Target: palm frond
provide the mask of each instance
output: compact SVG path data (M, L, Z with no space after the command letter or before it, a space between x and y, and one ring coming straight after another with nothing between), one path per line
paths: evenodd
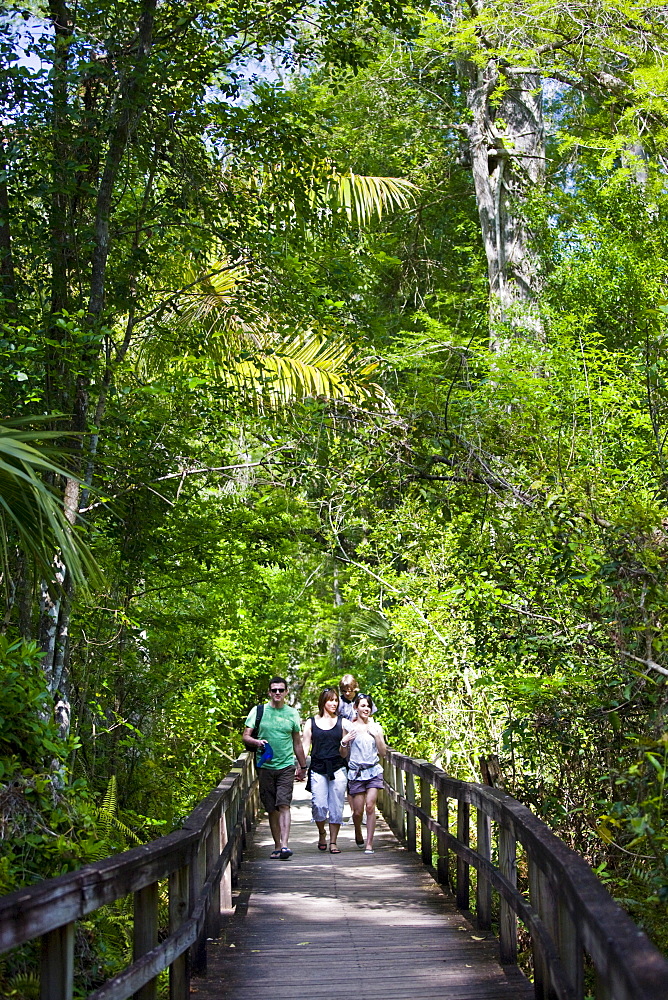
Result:
M278 343L275 347L268 343L243 357L234 358L223 366L216 367L218 377L238 392L257 410L282 410L295 401L312 398L349 402L390 409L391 403L381 387L371 380L378 363L359 358L352 347L339 341L332 341L313 331L309 332Z
M352 616L350 624L351 634L361 640L370 639L378 643L388 643L391 636L391 625L387 618L379 611L367 609L361 609Z
M184 273L185 283L190 286L183 298L179 320L181 326L196 325L209 337L224 328L229 328L229 320L234 314L238 286L248 278L247 270L241 266L233 264L224 256L211 261L204 271L198 272L192 264Z
M343 173L332 171L325 185L325 197L341 207L351 221L357 221L360 226L364 226L375 216L381 218L389 212L408 207L419 189L407 179L356 174L351 171Z
M0 568L6 580L10 572L10 560L7 544L7 535L16 537L18 546L46 579L51 579L54 558L58 552L74 582L81 587L86 587L90 579L100 579L100 570L86 545L80 537L77 529L68 522L59 498L43 479L44 475L71 477L71 473L64 469L60 463L64 455L64 451L45 445L47 441L63 437L61 432L25 430L13 423L0 423L0 522L3 538L0 548Z

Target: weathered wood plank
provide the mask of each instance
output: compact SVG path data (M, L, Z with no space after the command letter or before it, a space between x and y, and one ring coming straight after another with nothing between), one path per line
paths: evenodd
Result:
M433 857L432 846L432 835L428 823L421 821L421 855L422 861L426 866L431 866ZM432 794L431 784L424 774L420 776L420 807L422 811L426 816L431 817L432 802L431 798Z
M479 931L488 931L491 927L491 883L484 870L478 870L476 889L476 920ZM491 819L479 808L476 816L477 830L477 836L476 851L485 862L491 863Z
M187 920L189 905L189 869L185 867L169 875L169 927L170 935L176 934ZM188 1000L190 989L190 972L187 950L175 957L169 967L169 1000Z
M42 938L41 959L40 1000L70 1000L73 994L74 950L75 931L74 924L70 923L50 932Z
M470 883L469 866L464 858L458 853L457 859L456 894L457 906L463 910L469 910L470 894ZM470 837L470 807L468 802L462 800L458 801L457 819L457 841L468 848Z
M517 970L503 970L497 961L494 941L475 941L476 931L443 893L416 855L401 849L381 820L374 843L377 852L369 857L355 847L352 826L342 826L339 836L342 855L332 856L318 852L307 797L298 785L295 792L291 845L296 853L289 862L272 861L268 855L273 845L265 822L255 833L239 879L236 911L225 924L220 943L210 949L207 978L192 981L199 1000L247 1000L251 982L253 992L279 1000L329 1000L363 984L364 997L374 1000L480 1000L530 1000L532 987Z
M409 810L406 816L406 845L409 851L416 852L416 821L415 814ZM416 802L415 779L414 774L406 774L406 797L407 801L410 805L414 806Z
M135 962L158 945L158 884L154 883L134 894L133 957ZM157 980L153 978L143 985L134 995L135 1000L157 1000Z

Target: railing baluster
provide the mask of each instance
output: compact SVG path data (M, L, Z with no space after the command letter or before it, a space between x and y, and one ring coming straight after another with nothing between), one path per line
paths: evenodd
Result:
M509 903L501 895L500 900L499 925L500 959L501 964L515 964L517 957L517 918ZM512 886L517 886L516 843L514 833L509 826L500 823L498 831L498 845L499 867L501 873Z
M390 826L396 837L399 836L398 816L399 814L399 804L394 801L394 797L391 797L389 809L390 813ZM397 791L397 775L398 769L394 761L391 761L389 766L390 778L390 786L394 793Z
M438 850L437 873L438 882L445 887L450 886L449 863L449 851L446 838L443 834L439 833L437 838ZM437 821L442 830L447 832L449 828L449 814L448 799L444 791L440 787L437 790Z
M205 852L206 862L206 880L212 871L219 856L220 842L220 812L219 812L213 823L212 828L206 838ZM215 939L219 936L220 924L219 893L215 892L215 886L211 896L206 922L206 938Z
M169 933L175 933L187 918L189 911L189 866L187 865L169 874ZM169 1000L188 1000L190 993L189 953L186 951L173 961L169 968Z
M74 948L75 926L73 922L55 929L42 937L41 942L41 961L40 1000L71 1000L73 992Z
M190 900L191 910L196 904L205 880L206 853L204 839L199 839L190 868ZM190 949L190 959L192 971L198 974L206 970L206 932L204 927Z
M594 997L598 1000L614 1000L613 994L608 977L608 970L595 969L595 978Z
M406 840L408 851L416 852L416 818L413 812L407 811L406 816ZM414 806L416 801L415 784L415 779L413 773L406 772L406 794L407 802Z
M381 759L381 765L383 769L384 789L379 791L377 802L380 810L387 822L391 827L390 816L388 787L389 785L389 761L387 755Z
M490 880L482 871L478 871L476 889L476 910L477 926L479 930L489 931L491 927L491 887ZM487 861L491 861L491 819L479 805L477 809L477 853Z
M158 902L159 896L158 883L155 882L134 893L133 957L135 961L156 946L158 942ZM134 994L135 1000L157 1000L157 978L153 978Z
M468 862L457 855L456 901L459 908L468 911L470 903L470 876ZM457 813L457 839L463 845L468 846L470 839L470 804L459 798Z
M238 788L235 786L231 796L229 812L228 814L230 818L229 836L232 841L230 860L231 878L231 883L234 888L237 885L238 879L239 858L238 853L238 843L234 840L239 810Z
M406 836L406 824L405 822L406 816L405 810L403 802L398 802L397 808L396 824L397 828L396 832L399 839L405 842ZM403 797L405 793L404 782L404 772L398 764L396 767L396 789L399 796Z
M222 913L229 913L232 909L232 869L231 862L229 859L222 871L219 896L220 904L220 909ZM221 853L227 845L229 840L231 829L230 822L229 805L221 812L221 821L219 829L220 833L220 849Z
M423 863L431 868L432 862L432 835L428 825L422 821L421 826L421 854ZM431 797L431 784L424 772L420 777L420 808L427 816L431 817L432 802Z
M532 939L532 949L534 973L534 991L536 1000L547 1000L550 996L550 979L548 965L539 943L538 939ZM544 908L544 877L533 860L529 858L529 881L530 901L533 908L542 919Z
M558 926L559 950L561 961L567 981L572 990L576 1000L581 1000L584 993L584 958L581 935L579 929L570 914L564 902L560 900L558 904L558 914L557 918Z

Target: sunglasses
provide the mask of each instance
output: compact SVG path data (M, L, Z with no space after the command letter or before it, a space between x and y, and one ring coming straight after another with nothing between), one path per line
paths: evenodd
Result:
M283 693L287 690L284 686L279 688L270 688L270 692L273 694L278 694Z

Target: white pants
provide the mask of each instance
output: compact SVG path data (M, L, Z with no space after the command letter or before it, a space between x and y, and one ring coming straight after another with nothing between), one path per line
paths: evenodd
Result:
M328 779L326 775L311 772L312 810L313 819L317 822L324 822L328 820L333 824L341 824L347 784L347 767L342 767L336 771L332 780Z

